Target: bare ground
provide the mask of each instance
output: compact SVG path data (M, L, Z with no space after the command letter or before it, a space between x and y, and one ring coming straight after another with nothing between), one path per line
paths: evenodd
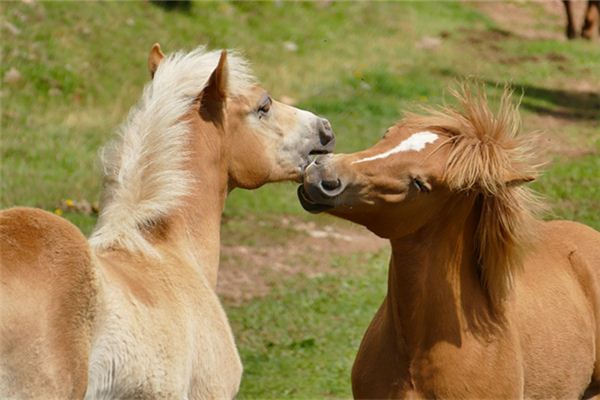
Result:
M566 24L566 17L564 7L561 1L557 0L534 1L529 4L525 1L479 1L470 3L476 8L486 14L501 27L525 39L540 39L567 40L564 32ZM587 1L573 1L573 7L574 19L580 30Z
M386 247L387 241L376 236L364 228L342 221L318 223L303 220L297 217L284 216L277 220L262 221L252 218L235 222L252 226L253 238L249 240L232 229L225 222L224 235L230 235L222 247L221 262L217 291L220 296L231 303L239 303L267 295L272 288L283 283L291 277L301 275L312 278L334 273L344 273L338 268L334 270L331 263L333 258L346 255L354 254L360 257L380 250ZM245 244L235 244L236 236Z

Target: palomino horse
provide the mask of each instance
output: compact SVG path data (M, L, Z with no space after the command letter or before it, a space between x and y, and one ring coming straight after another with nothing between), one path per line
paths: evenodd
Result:
M0 398L201 398L232 398L238 390L242 368L228 321L215 292L219 262L220 220L226 197L236 187L252 189L273 181L298 180L310 154L331 151L335 139L327 121L312 114L275 101L253 80L245 61L237 54L206 52L202 47L187 54L177 53L165 58L156 44L149 56L149 67L154 80L146 86L140 101L121 128L119 137L103 154L105 185L103 207L97 226L89 241L68 221L38 209L13 208L0 213L1 274L0 311Z
M518 112L510 103L510 94L505 93L496 116L491 112L484 97L465 89L458 97L463 109L448 108L423 116L410 115L387 131L382 140L371 148L357 153L318 157L306 170L304 183L297 193L305 209L314 212L324 211L360 224L382 237L389 239L392 247L387 294L365 334L353 366L352 387L357 398L457 398L469 399L576 398L594 393L600 383L600 233L578 223L562 221L544 222L534 218L535 199L522 184L534 179L527 139L518 135Z

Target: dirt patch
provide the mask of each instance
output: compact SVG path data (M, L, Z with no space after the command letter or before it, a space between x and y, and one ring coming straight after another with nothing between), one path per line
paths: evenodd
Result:
M527 39L561 39L566 40L564 33L564 27L566 23L566 18L563 5L558 1L528 3L524 2L500 1L489 1L487 2L470 2L472 6L488 15L499 27L506 30L519 37ZM581 20L581 15L583 15L580 4L575 4L575 15L577 21ZM576 3L585 3L583 2L573 2Z
M598 153L592 143L596 140L600 140L600 136L596 134L595 138L584 135L574 135L569 133L567 129L573 123L566 119L553 117L555 116L534 114L527 117L524 121L524 132L540 132L538 139L537 151L540 155L541 161L549 162L556 155L565 156L571 158L582 157Z
M543 63L548 62L554 64L562 71L567 71L571 61L566 55L555 52L520 55L507 54L500 44L504 41L509 40L529 40L515 33L500 28L483 30L476 28L463 28L459 28L459 36L463 41L476 48L478 56L507 65L521 64L526 62L533 63Z
M457 31L459 32L459 37L469 45L477 49L478 56L488 59L497 59L498 55L502 53L502 47L497 43L499 43L512 37L511 33L507 31L494 29L490 30L484 30L472 28L461 28Z
M247 243L234 245L235 238L229 237L226 241L230 244L222 245L221 262L217 291L221 297L232 303L239 303L267 295L272 288L281 284L291 277L301 274L310 278L331 274L343 273L343 269L332 267L332 260L337 256L355 254L359 257L366 256L387 246L387 241L376 236L364 228L344 222L337 222L330 224L319 224L293 217L283 217L277 222L269 221L261 226L255 221L245 221L244 223L254 227L253 231L257 240L243 240L244 233L240 233L240 241ZM276 239L273 238L279 231L282 235ZM235 236L235 231L223 232Z
M518 56L505 56L501 54L498 55L498 61L503 64L507 65L528 62L538 63L547 61L558 65L564 71L568 69L566 64L570 63L569 62L569 58L564 55L556 53L549 53L545 54L533 55L533 54Z
M525 39L536 39L568 40L565 33L567 21L565 8L561 1L557 0L551 1L544 0L540 1L489 1L469 2L470 5L489 16L497 25L504 29L508 29L516 35ZM587 1L572 1L572 7L575 29L579 33L583 24Z

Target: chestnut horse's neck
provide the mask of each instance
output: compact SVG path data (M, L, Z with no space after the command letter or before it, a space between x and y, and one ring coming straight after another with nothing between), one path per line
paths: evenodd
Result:
M479 269L476 261L474 237L480 211L478 203L474 196L465 196L456 199L426 226L409 236L391 240L392 254L389 273L386 317L389 318L399 345L406 346L409 353L430 348L438 342L444 341L460 347L462 334L466 329L476 334L487 334L496 326L486 292L481 283Z
M187 257L205 276L212 287L216 287L220 253L220 230L221 218L228 191L228 182L227 147L223 142L224 136L220 128L211 123L205 122L198 118L193 118L190 122L192 138L190 143L189 156L186 167L191 177L189 192L181 203L181 207L177 210L167 219L168 233L164 238L168 246L176 250L179 256Z

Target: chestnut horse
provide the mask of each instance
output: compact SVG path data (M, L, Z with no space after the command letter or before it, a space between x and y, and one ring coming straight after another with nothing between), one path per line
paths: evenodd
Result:
M583 25L581 31L581 37L592 40L594 27L597 26L600 35L600 0L588 0L585 13ZM566 34L569 39L573 39L577 37L576 25L575 25L572 6L572 0L563 0L563 5L564 5L567 18Z
M137 106L132 109L117 138L103 153L104 183L103 208L97 226L89 241L69 222L39 209L10 208L0 213L1 286L0 297L0 398L195 398L233 398L238 389L243 370L229 323L215 292L219 257L221 215L228 192L237 187L252 189L271 181L298 180L310 153L330 152L335 141L329 123L311 113L276 102L256 82L240 55L198 49L165 57L156 44L150 53L149 66L153 79L146 87Z
M357 398L458 398L469 399L576 398L594 395L600 383L600 233L576 222L560 221L544 222L535 218L536 198L522 185L534 179L531 147L526 137L518 135L518 111L510 102L510 94L505 92L497 115L492 113L484 96L466 89L456 94L462 108L447 108L422 116L411 115L389 129L376 145L358 153L320 156L306 169L304 182L297 193L305 209L314 212L324 211L359 224L390 241L392 247L387 294L365 334L352 369L352 391Z

